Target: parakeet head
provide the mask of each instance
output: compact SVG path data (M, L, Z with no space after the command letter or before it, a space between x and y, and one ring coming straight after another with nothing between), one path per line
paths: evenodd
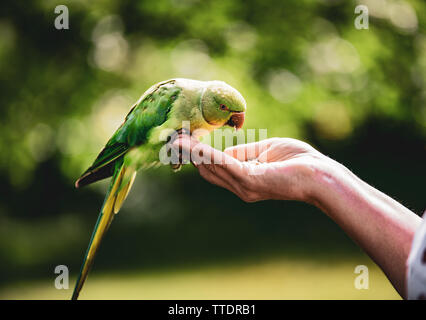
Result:
M210 124L219 127L226 125L239 129L241 128L244 122L246 107L246 102L240 93L234 88L222 81L209 81L203 91L200 105L204 119Z

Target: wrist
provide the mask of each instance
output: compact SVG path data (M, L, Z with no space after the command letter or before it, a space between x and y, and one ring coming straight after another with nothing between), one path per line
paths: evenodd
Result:
M354 175L349 169L329 158L324 157L323 161L318 161L312 166L311 185L310 203L318 207L340 226L352 239L362 247L365 251L381 268L401 295L404 295L406 262L410 251L414 234L420 223L421 219L411 211L381 192L375 189Z
M344 184L351 184L355 181L351 181L353 177L350 171L345 167L339 163L323 155L309 165L307 182L309 186L305 189L308 191L305 195L304 201L309 203L325 211L329 205L329 202L334 200L333 199Z

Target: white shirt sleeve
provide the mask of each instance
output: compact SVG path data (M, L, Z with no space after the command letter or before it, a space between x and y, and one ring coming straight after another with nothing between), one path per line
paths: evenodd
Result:
M421 225L415 234L410 254L407 263L407 299L412 300L426 300L426 210L423 216L423 221Z

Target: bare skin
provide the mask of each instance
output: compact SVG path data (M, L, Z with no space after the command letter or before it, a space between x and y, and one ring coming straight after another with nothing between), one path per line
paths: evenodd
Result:
M415 232L423 219L388 196L367 184L342 165L319 152L309 145L301 141L288 138L273 138L254 143L232 147L220 152L187 136L181 136L173 144L180 147L183 151L202 156L202 161L195 157L196 161L192 161L203 178L234 193L244 201L249 202L272 199L279 200L294 200L306 202L318 207L337 223L381 268L401 296L406 298L406 264ZM211 159L210 164L206 164L206 159Z

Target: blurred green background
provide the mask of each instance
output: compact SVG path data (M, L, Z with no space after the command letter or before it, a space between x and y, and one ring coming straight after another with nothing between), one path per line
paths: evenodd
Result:
M106 181L75 191L74 182L89 165L121 122L131 106L148 87L159 81L176 77L225 81L237 88L247 100L248 109L245 128L268 128L268 137L279 136L303 139L349 168L364 180L401 202L419 215L426 207L424 183L426 179L426 3L421 0L402 1L390 0L341 1L337 0L234 0L230 1L182 0L132 1L128 0L66 1L37 0L33 1L1 1L0 6L0 192L0 299L56 299L69 298L107 186ZM94 267L82 292L81 298L133 299L208 298L239 299L327 298L342 299L391 299L399 297L378 268L332 221L317 209L303 203L272 201L248 204L229 193L202 180L190 165L174 175L168 167L139 174L134 187L122 211L115 219L99 251ZM55 290L55 265L68 265L71 274L70 290ZM370 290L356 290L354 267L362 263L370 267ZM369 30L359 30L354 27L354 9L359 3L369 7ZM69 30L56 30L54 8L63 3L69 8Z

